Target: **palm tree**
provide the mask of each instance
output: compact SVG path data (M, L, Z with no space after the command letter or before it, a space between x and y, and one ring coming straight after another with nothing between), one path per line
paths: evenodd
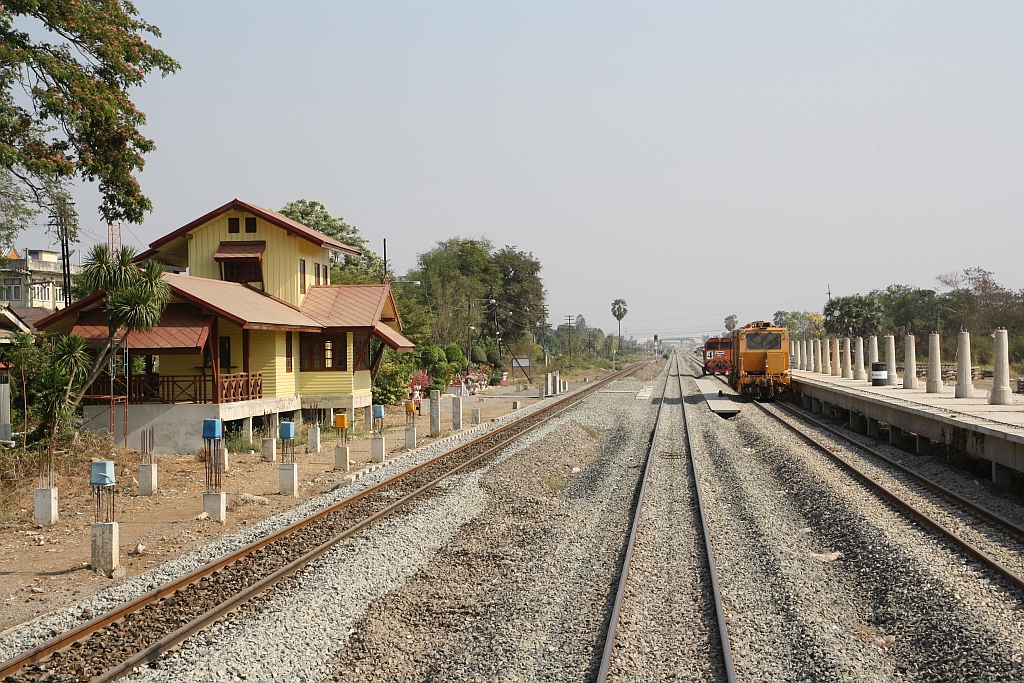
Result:
M135 331L150 331L157 325L170 298L170 290L163 278L164 268L158 263L149 260L143 264L134 264L135 250L128 245L113 253L102 243L93 246L82 267L81 277L90 293L104 292L105 296L103 308L108 320L108 335L98 352L88 375L70 405L78 405L89 387L93 384L109 361L120 348L128 334Z
M617 299L612 302L611 308L611 312L618 322L618 346L621 346L621 320L627 315L627 302L623 299Z

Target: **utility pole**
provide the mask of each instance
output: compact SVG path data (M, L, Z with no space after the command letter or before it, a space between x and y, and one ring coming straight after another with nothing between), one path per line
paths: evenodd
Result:
M471 336L472 328L471 314L472 306L472 293L468 293L467 296L467 368L471 367L472 361L472 340Z
M566 315L568 330L569 361L569 367L571 370L572 362L572 348L571 344L572 338L572 326L573 324L571 315Z

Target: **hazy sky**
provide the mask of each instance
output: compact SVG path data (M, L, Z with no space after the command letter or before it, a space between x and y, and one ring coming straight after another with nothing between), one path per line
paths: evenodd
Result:
M1024 185L1024 2L487 3L198 2L135 0L143 16L164 31L158 44L183 64L179 74L151 81L135 95L157 145L140 180L156 209L142 226L125 226L126 241L145 244L235 197L277 209L291 198L317 199L358 227L377 249L387 237L390 258L401 273L436 242L454 236L481 236L531 252L542 261L552 321L577 313L611 331L610 301L621 296L630 306L622 328L637 336L718 330L729 312L746 322L783 309L821 309L827 289L842 295L900 283L932 287L936 274L981 265L1012 289L1024 288L1021 231ZM77 198L87 232L104 240L94 188L82 188ZM43 237L25 234L18 244L37 246Z

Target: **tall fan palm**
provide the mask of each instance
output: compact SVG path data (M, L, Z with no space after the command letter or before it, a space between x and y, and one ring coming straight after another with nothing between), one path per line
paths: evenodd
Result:
M114 354L120 349L129 333L136 331L150 331L157 325L170 298L170 290L163 278L164 271L161 265L153 261L137 264L133 262L136 254L134 248L126 246L113 253L103 244L93 246L82 268L82 277L90 293L105 292L103 308L108 318L108 335L97 354L91 370L75 396L72 405L80 403L87 389L93 384Z
M617 299L612 302L611 308L611 312L618 322L618 346L621 347L621 320L627 315L627 302L623 299Z

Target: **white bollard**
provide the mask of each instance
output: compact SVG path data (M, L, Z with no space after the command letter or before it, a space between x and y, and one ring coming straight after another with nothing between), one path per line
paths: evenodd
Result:
M407 427L405 430L405 448L411 450L417 448L417 436L416 427Z
M471 411L471 424L480 424L481 420L481 410L478 408L472 408Z
M840 342L839 338L834 338L832 341L832 376L836 376L838 377L842 376L842 367L840 355Z
M262 460L270 462L275 462L277 459L277 448L276 450L277 441L275 437L267 437L262 439Z
M989 404L998 405L1009 405L1013 404L1009 375L1008 344L1008 334L1006 329L1000 328L994 332L994 365L993 384L989 396Z
M38 526L52 526L57 520L59 515L58 510L58 487L34 488L34 523Z
M229 460L228 449L225 447L221 447L220 452L220 460L221 472L225 473L229 471Z
M855 359L854 376L854 380L863 380L867 378L867 375L864 364L864 345L862 336L854 339L855 350L854 355Z
M435 438L439 436L441 432L440 425L440 392L437 390L430 390L429 406L430 428L430 436Z
M309 427L307 430L307 453L320 453L321 447L321 441L320 437L321 433L319 427Z
M830 346L831 348L831 340L827 338L822 341L822 363L821 374L826 375L832 375Z
M452 399L452 426L453 430L461 430L463 421L463 409L462 411L463 401L461 396L454 396Z
M386 457L386 449L385 438L381 436L371 438L371 461L375 463L381 463L385 461Z
M903 389L914 389L918 388L916 372L916 339L914 335L908 334L905 338L905 370L903 384Z
M203 493L203 510L214 520L220 522L226 522L226 492Z
M285 496L298 496L299 492L298 477L298 468L297 463L281 463L279 466L279 494Z
M152 496L158 491L158 467L156 463L141 463L139 467L138 479L139 483L138 491L140 496Z
M961 331L958 336L957 365L957 383L955 391L955 398L972 398L974 394L973 380L971 374L972 367L971 363L970 334L966 331Z
M926 385L926 393L943 393L943 382L941 374L941 358L940 335L934 332L929 335L928 370L928 377Z
M896 370L895 342L893 335L885 335L886 360L887 380L886 385L896 386L898 382L898 376Z
M822 372L821 351L821 339L814 339L812 345L812 360L813 362L811 371L818 373Z
M842 377L845 379L854 379L852 364L851 351L851 341L848 337L843 339L842 360Z
M350 469L350 454L349 447L338 445L335 447L334 464L334 469L348 472Z
M871 368L873 364L878 362L879 360L877 337L873 335L869 337L869 344L867 368Z
M116 522L109 523L95 523L90 526L91 548L91 569L106 576L110 577L114 569L120 566L119 559L119 528Z

